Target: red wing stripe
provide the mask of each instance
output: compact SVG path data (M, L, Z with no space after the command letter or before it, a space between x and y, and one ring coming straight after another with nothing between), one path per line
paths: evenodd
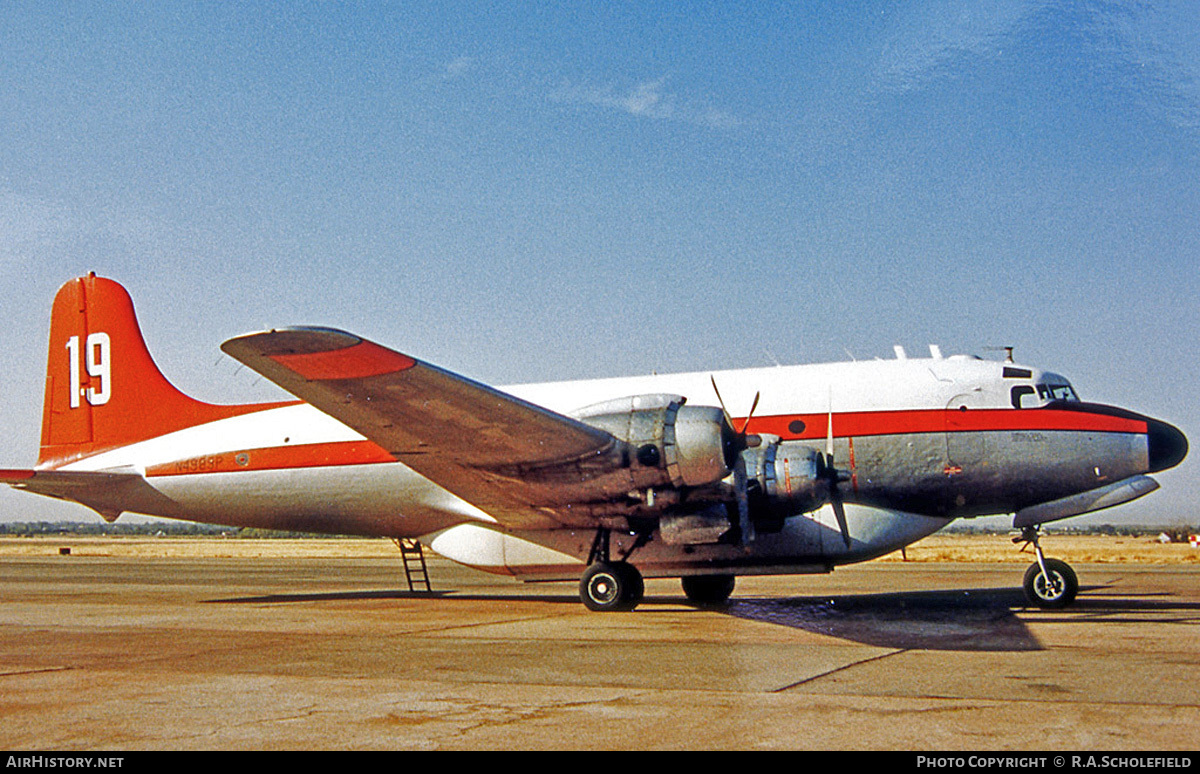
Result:
M416 361L408 357L367 341L363 341L352 346L330 351L310 353L270 355L271 359L308 380L353 379L371 377L405 370L414 366Z

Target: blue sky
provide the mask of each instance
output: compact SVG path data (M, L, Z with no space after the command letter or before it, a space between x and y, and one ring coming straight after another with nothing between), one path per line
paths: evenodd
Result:
M27 467L36 455L50 300L63 281L91 270L118 279L132 291L151 351L176 385L213 403L272 398L279 394L218 352L223 339L267 325L322 324L342 327L491 383L892 356L892 345L994 356L993 346L1015 346L1018 360L1066 373L1085 399L1117 404L1163 418L1199 438L1197 304L1200 292L1200 5L1030 1L984 3L220 3L6 3L0 13L0 276L6 330L0 372L0 466ZM1200 476L1192 459L1159 477L1164 490L1093 521L1198 522L1191 504ZM88 512L5 491L0 494L0 519L85 518Z

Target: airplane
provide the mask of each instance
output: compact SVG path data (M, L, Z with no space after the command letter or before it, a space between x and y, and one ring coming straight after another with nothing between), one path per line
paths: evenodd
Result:
M118 282L91 274L64 283L53 303L39 456L33 468L0 470L0 482L20 490L82 503L110 521L127 512L222 525L419 540L436 553L468 566L529 581L578 580L581 602L595 611L631 611L644 599L645 578L679 578L688 601L708 607L727 603L738 576L821 573L900 550L959 519L1011 513L1014 528L1037 555L1022 580L1030 604L1055 609L1073 602L1080 584L1070 565L1043 555L1040 525L1129 502L1159 488L1149 474L1173 468L1185 458L1189 444L1180 429L1132 411L1081 401L1066 378L1039 368L967 356L910 358L897 346L895 359L612 378L494 388L344 331L318 327L282 327L228 339L220 349L295 397L275 402L232 405L203 403L176 389L157 368L144 342L129 294Z

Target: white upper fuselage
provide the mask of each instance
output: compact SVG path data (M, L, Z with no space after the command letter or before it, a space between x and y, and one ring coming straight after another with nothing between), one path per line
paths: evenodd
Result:
M1005 364L961 356L935 359L894 359L610 378L516 385L500 388L514 396L566 415L600 402L628 396L661 393L684 396L691 405L721 405L713 389L714 380L731 416L745 417L758 394L757 416L833 413L836 435L838 413L943 409L957 396L970 394L976 397L976 407L1011 408L1010 390L1017 382L1000 379ZM123 468L143 472L168 462L261 448L292 447L365 441L363 436L307 404L297 403L204 424L104 452L65 465L61 469L94 471ZM1036 384L1048 378L1065 383L1060 377L1022 366L1032 375L1019 384Z

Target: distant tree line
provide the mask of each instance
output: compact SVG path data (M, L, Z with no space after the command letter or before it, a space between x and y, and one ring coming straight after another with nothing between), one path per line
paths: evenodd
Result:
M1200 532L1197 527L1184 525L1161 526L1145 525L1118 525L1106 524L1079 526L1064 524L1060 525L1048 525L1042 530L1048 534L1073 535L1138 537L1151 537L1165 534L1172 538L1174 542L1187 542L1189 536ZM956 523L945 529L944 532L955 534L1006 534L1015 530L1009 529L977 526L966 523Z
M15 536L78 535L113 536L221 536L243 538L290 538L321 539L358 537L346 535L328 535L302 532L229 527L180 521L123 523L63 522L23 522L0 523L0 535ZM1058 534L1103 535L1134 537L1155 536L1166 534L1177 542L1186 542L1190 535L1200 533L1200 528L1193 526L1104 525L1074 526L1064 524L1046 527L1046 532ZM1013 530L973 525L968 522L958 522L944 531L955 534L1007 534Z
M320 539L354 537L339 535L327 535L302 532L233 527L184 522L95 523L89 522L22 522L0 523L0 535L24 537L63 535L100 536L160 536L179 537L220 536L242 538L305 538Z

